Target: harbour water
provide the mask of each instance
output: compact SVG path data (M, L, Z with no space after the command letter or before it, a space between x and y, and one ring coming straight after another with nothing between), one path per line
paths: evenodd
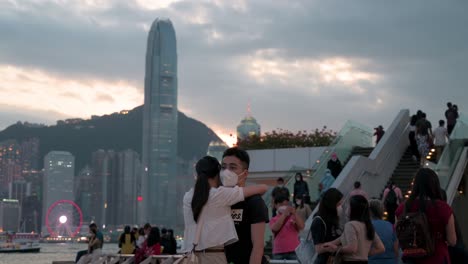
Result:
M76 256L77 251L85 250L88 244L82 243L61 243L57 244L45 243L41 243L41 251L38 253L16 253L0 254L0 264L50 264L54 261L74 261ZM113 244L108 243L104 244L103 253L118 253L118 244Z

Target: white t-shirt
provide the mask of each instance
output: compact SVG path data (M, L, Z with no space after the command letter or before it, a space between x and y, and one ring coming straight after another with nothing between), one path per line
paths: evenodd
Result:
M440 126L436 128L433 133L434 135L435 140L434 143L435 146L444 146L446 143L447 129L444 127L440 127Z
M244 200L243 188L237 186L232 188L225 187L211 188L208 200L203 211L197 222L203 221L203 225L199 242L195 250L201 250L213 247L231 244L239 240L238 238L233 220L231 216L231 206ZM193 188L185 194L183 200L183 209L185 226L184 235L184 245L181 252L188 252L192 250L196 233L197 225L193 218L191 203L194 192Z

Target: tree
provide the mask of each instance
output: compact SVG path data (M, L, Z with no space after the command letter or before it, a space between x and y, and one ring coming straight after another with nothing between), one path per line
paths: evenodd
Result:
M268 132L261 136L252 136L244 140L238 139L237 145L241 148L249 150L250 149L263 149L286 148L311 147L326 146L330 145L336 136L336 131L328 130L325 125L321 130L317 129L311 132L305 130L299 131L295 133L290 131L281 129Z

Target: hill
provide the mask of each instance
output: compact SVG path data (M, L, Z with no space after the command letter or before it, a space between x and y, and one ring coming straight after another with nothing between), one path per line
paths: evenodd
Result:
M68 122L60 121L57 125L40 127L38 126L30 126L19 123L11 126L0 132L0 141L11 139L15 139L19 142L27 138L36 137L40 139L40 157L43 158L49 151L54 150L68 151L75 155L77 171L90 163L91 153L99 149L111 149L118 151L128 149L132 149L140 153L142 148L142 127L143 107L139 106L125 114L119 113L97 117L88 120L74 119ZM178 130L178 149L179 157L185 160L188 160L205 155L210 141L220 139L213 131L200 121L190 118L179 111ZM39 162L43 167L43 159Z

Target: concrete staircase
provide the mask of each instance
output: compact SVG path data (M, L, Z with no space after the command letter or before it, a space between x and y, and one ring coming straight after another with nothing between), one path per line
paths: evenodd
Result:
M412 182L414 177L418 170L419 170L420 166L419 162L414 160L411 153L410 149L408 148L403 155L397 167L394 171L392 175L391 179L401 190L404 196L411 190L412 186Z
M354 156L356 155L360 155L365 157L369 157L371 153L374 149L373 147L366 147L368 148L360 147L354 147L350 155L346 161L345 164Z

